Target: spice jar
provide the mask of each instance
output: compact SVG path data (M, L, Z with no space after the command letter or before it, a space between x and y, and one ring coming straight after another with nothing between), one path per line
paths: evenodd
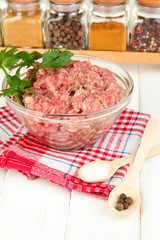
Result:
M2 15L2 9L0 9L0 46L4 45L3 44L2 35L2 21L1 23Z
M2 33L0 28L0 45L1 47L3 43L2 38Z
M42 30L43 18L43 12L40 8L40 4L38 0L10 0L6 2L8 4L6 12L3 18L3 25L4 45L6 46L10 45L16 47L33 47L42 48L43 46L43 35Z
M92 7L92 8L89 14L89 40L88 38L89 44L89 49L92 50L104 50L121 51L125 51L127 47L128 41L128 16L126 8L126 0L93 0Z
M131 47L134 51L149 52L160 52L160 0L155 0L151 1L147 0L137 0L132 22L132 30L131 43Z
M50 0L50 10L47 17L45 22L46 38L46 47L49 48L55 48L76 49L86 49L86 12L84 7L82 7L82 3L78 0Z

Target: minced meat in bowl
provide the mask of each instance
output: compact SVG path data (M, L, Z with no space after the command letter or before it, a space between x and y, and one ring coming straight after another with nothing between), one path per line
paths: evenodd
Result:
M133 81L128 73L118 65L100 58L84 55L75 55L72 58L71 63L66 67L56 69L40 68L35 75L33 81L33 87L35 92L25 92L21 97L24 106L19 105L14 99L6 97L7 102L23 123L33 135L44 143L58 150L74 150L84 148L93 143L109 130L124 109L130 102L133 90ZM28 69L25 73L24 79L28 79L33 72L33 69ZM6 88L6 84L4 80L3 88Z

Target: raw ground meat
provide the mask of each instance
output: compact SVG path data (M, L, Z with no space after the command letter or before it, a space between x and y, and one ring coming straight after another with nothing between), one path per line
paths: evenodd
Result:
M34 135L44 143L59 150L73 150L85 147L93 143L107 131L118 117L122 111L121 107L113 113L100 113L91 115L81 115L83 114L96 112L100 110L105 109L115 104L125 97L126 91L123 87L114 77L108 69L96 66L87 61L80 61L73 61L67 67L61 68L59 70L43 68L39 69L33 79L33 87L36 94L25 92L22 97L22 101L27 109L35 110L39 112L24 111L27 113L23 115L21 119L23 123L33 135ZM34 70L28 70L26 80L30 77ZM67 115L54 115L57 114L71 114L71 116ZM45 113L52 113L49 115Z
M117 81L112 74L108 69L99 67L95 65L91 65L91 63L86 61L78 61L72 60L71 64L58 70L52 69L42 68L38 70L34 78L33 87L35 91L36 95L27 92L23 94L22 99L24 106L30 109L46 113L59 114L83 114L95 112L109 107L115 104L121 100L126 94L125 89ZM29 70L28 77L29 77L33 70Z

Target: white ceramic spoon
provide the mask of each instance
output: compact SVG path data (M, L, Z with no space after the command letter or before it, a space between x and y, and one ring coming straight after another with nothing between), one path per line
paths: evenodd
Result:
M146 158L156 132L159 125L159 121L157 119L151 118L148 122L144 131L141 141L140 145L136 154L135 158L129 177L123 182L114 188L111 192L109 196L109 206L110 208L115 214L123 216L129 215L136 211L139 206L141 202L141 199L139 191L137 185L137 178L139 173L141 169L145 158ZM120 194L121 194L124 193L129 197L133 198L133 204L129 206L129 208L125 210L119 211L115 208L118 199Z
M78 174L79 178L86 182L91 183L105 182L107 180L112 176L113 176L117 169L121 167L134 161L136 154L132 154L121 158L116 159L112 161L104 161L98 160L91 162L88 163L84 165L79 169ZM151 148L147 156L147 157L151 157L152 156L160 153L160 144L157 145L152 147Z

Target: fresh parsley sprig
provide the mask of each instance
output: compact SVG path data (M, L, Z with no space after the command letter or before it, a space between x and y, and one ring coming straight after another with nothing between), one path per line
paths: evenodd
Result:
M49 68L55 68L59 69L61 67L67 66L70 62L73 55L71 52L67 51L62 51L58 49L56 50L49 50L43 54L40 53L36 51L29 53L26 51L20 51L19 52L17 48L12 48L8 50L8 47L3 50L0 51L0 69L2 69L6 76L6 80L8 85L9 85L9 88L1 90L0 94L0 98L2 96L8 96L10 97L15 96L17 100L20 105L23 105L21 101L19 95L26 91L30 92L34 91L32 87L32 80L38 69L42 67ZM34 70L31 76L27 81L20 78L20 74L23 67L27 68L32 67L34 67ZM39 59L43 59L42 60L37 67L34 65L35 61ZM8 71L9 70L10 71L14 69L16 69L16 71L15 75L10 75Z

